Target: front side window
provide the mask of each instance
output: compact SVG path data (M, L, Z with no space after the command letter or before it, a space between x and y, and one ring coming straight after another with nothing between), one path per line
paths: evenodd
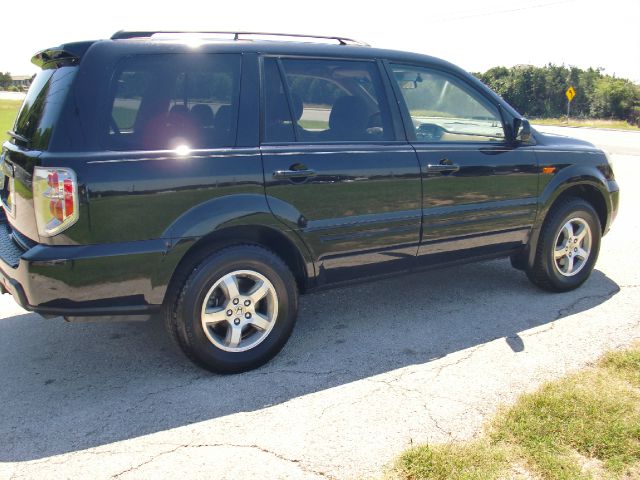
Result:
M286 59L264 58L264 122L263 137L266 142L365 142L392 140L394 136L378 68L375 62L313 59Z
M399 65L391 65L394 76L412 120L417 142L501 142L505 139L504 129L497 109L480 97L478 93L458 79L440 72L422 68Z
M234 146L235 143L240 79L240 56L224 54L200 55L176 55L143 55L129 58L122 62L115 76L111 91L111 99L107 122L107 142L109 147L115 150L159 150L186 147L190 149Z

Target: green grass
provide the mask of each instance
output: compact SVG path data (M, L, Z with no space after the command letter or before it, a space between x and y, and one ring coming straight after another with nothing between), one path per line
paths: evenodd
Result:
M509 464L506 452L482 441L463 444L450 444L431 446L427 445L415 447L404 453L400 458L396 467L398 472L402 478L414 480L422 479L445 480L461 480L498 478L506 472Z
M114 106L113 111L113 118L120 129L131 129L135 122L137 115L139 107L137 106L133 107L121 106Z
M6 132L12 128L19 109L22 103L22 100L0 100L0 143L10 138Z
M546 478L563 479L589 478L589 473L583 471L580 458L596 459L609 473L620 474L640 458L640 395L632 389L628 383L604 369L593 369L570 376L562 380L545 385L535 393L523 396L511 409L497 418L492 435L493 440L516 444L521 447L527 463Z
M640 478L640 348L640 344L631 349L608 353L595 366L553 382L546 383L534 392L520 397L513 406L503 409L489 424L485 435L472 442L414 447L401 455L395 465L393 473L396 477L408 480L431 479L492 479L513 478L513 472L525 470L525 474L544 479L623 479Z
M636 387L640 387L640 349L635 349L610 352L603 357L600 362L600 366L609 370L614 374L622 377Z
M321 120L311 120L305 119L298 122L299 126L307 130L315 131L328 129L328 122Z
M532 124L556 126L564 126L583 127L609 129L619 129L635 131L640 131L640 127L630 124L623 120L595 119L577 119L571 118L568 123L566 117L562 117L560 118L549 118L529 119Z

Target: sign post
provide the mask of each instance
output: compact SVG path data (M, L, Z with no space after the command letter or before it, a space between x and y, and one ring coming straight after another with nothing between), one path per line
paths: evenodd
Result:
M567 98L567 124L569 123L570 111L570 105L572 101L576 94L576 92L573 86L568 86L570 87L566 90L565 94Z

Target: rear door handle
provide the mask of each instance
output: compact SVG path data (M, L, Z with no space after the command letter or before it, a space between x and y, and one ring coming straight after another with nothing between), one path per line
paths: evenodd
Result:
M316 175L316 171L311 169L289 170L277 170L273 172L273 178L284 178L288 179L293 178L302 178L311 177Z
M430 173L443 173L456 172L460 169L459 165L455 164L427 164L427 171Z

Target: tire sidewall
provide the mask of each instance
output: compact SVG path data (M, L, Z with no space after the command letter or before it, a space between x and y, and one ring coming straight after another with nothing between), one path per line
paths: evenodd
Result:
M295 284L291 285L291 275L286 266L274 255L260 249L247 246L225 249L198 266L185 287L178 312L178 318L181 324L179 329L191 349L196 360L205 367L223 373L239 372L261 365L278 353L289 337L294 326L297 307ZM228 352L217 347L208 339L201 322L201 311L203 303L211 287L226 274L239 270L253 270L265 276L272 284L276 293L278 304L278 314L273 328L266 338L252 349L241 352Z
M601 238L601 227L597 214L590 205L585 202L576 200L565 205L554 217L545 234L543 249L543 264L548 278L556 289L560 291L565 291L573 289L585 282L590 275L596 263L599 251ZM556 269L554 255L555 241L562 226L572 218L579 218L584 220L588 225L591 231L591 250L585 266L576 274L572 276L564 276Z

